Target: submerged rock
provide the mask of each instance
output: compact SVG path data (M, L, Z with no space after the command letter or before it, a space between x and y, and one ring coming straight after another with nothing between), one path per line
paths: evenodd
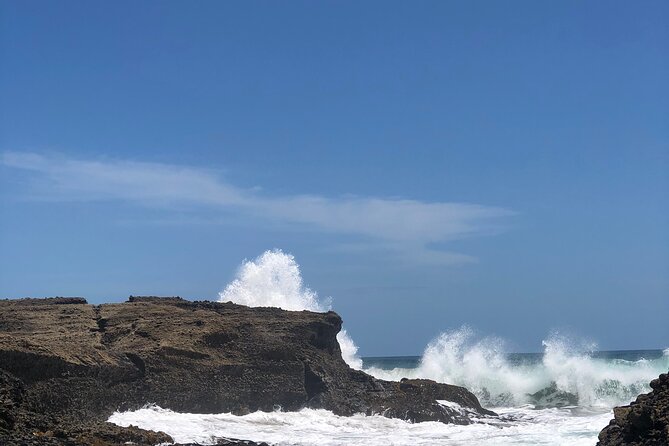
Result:
M559 390L556 383L552 382L549 386L532 394L528 394L528 396L537 409L553 407L557 407L574 406L578 404L578 395L570 393L565 391Z
M614 419L600 432L598 446L620 446L624 445L637 446L660 446L669 445L669 374L662 374L649 384L653 390L649 393L641 395L629 405L614 408Z
M192 302L177 298L131 297L127 303L90 306L82 298L0 300L0 440L24 433L50 433L39 436L46 441L61 437L63 444L76 444L76 432L94 433L115 410L135 410L149 403L181 412L246 414L254 411L297 410L307 407L328 409L338 415L377 414L413 421L435 421L469 424L471 415L495 415L481 407L476 397L464 388L425 380L383 381L350 367L343 361L336 336L341 328L341 318L334 312L285 311L277 308L251 308L230 303ZM166 438L147 437L122 440L118 436L118 444L130 441L140 444L162 443ZM63 435L55 435L54 426L59 426ZM117 444L106 440L100 437L100 444ZM437 400L454 403L441 404Z

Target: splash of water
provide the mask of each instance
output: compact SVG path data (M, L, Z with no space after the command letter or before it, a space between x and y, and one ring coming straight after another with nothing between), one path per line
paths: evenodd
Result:
M252 307L276 307L292 311L298 311L305 310L317 312L324 312L331 309L331 299L319 300L317 293L313 291L304 285L299 266L292 255L276 249L266 251L254 260L245 260L239 269L237 276L219 295L219 301L224 302L230 301L235 303ZM342 329L337 336L343 358L351 368L362 369L362 361L357 355L358 348L346 331Z
M403 377L424 378L464 386L477 395L484 405L496 407L505 406L516 406L524 404L559 405L577 404L583 406L608 408L629 402L639 394L650 390L648 383L669 367L669 357L665 355L659 359L634 361L598 359L591 355L593 346L582 347L576 342L556 333L543 342L544 350L541 360L510 361L502 340L498 338L477 338L473 330L466 326L459 329L443 333L428 344L417 368L385 370L374 368L364 369L369 373L383 379L397 380Z
M337 339L340 345L340 348L342 353L342 357L347 364L352 368L356 369L361 370L363 366L363 362L361 358L357 355L358 350L357 346L344 328L337 334Z

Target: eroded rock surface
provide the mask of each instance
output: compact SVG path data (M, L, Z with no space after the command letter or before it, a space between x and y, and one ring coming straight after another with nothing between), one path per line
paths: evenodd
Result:
M653 390L649 393L641 395L629 405L614 408L614 418L599 434L598 446L664 446L669 445L669 374L662 374L649 384Z
M123 429L104 422L113 411L137 409L149 403L181 412L243 414L259 410L270 411L279 407L290 412L306 407L327 409L341 415L377 413L413 421L437 421L468 424L471 414L495 415L481 407L475 396L463 388L426 380L383 381L349 368L342 359L336 336L343 324L337 313L292 312L274 308L251 308L230 303L196 302L175 298L131 297L127 303L90 306L82 298L0 300L0 440L28 435L59 444L92 444L76 440L106 430L110 432L106 437L97 437L100 444L120 444L130 441L140 444L154 444L167 441L163 434L139 430L127 433L133 438L122 438ZM440 404L435 400L445 400L458 404L452 407Z

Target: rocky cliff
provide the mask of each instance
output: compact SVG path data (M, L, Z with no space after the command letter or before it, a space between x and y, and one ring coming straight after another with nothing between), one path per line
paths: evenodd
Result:
M154 444L168 440L164 434L119 428L104 422L113 411L137 409L148 403L184 412L243 414L258 410L298 410L305 407L328 409L341 416L355 413L378 414L410 420L468 424L470 414L494 414L482 408L475 396L463 388L426 380L383 381L349 368L342 358L336 338L342 322L337 313L290 312L275 308L251 308L230 303L192 302L177 298L131 297L127 303L93 306L78 298L0 300L0 440L26 442L38 438L58 444L89 444L97 431L108 434L96 437L100 444L115 444L127 441L143 444ZM441 405L435 400L446 400L459 404L462 410Z
M600 432L598 446L664 446L669 445L669 374L663 374L649 384L653 390L649 393L641 395L634 402L629 405L614 408L614 419Z

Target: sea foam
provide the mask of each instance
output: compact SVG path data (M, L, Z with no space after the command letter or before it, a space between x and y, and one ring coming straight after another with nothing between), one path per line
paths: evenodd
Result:
M309 446L313 445L338 446L373 446L406 445L422 446L447 445L452 446L489 444L499 446L511 445L580 446L592 446L597 440L597 434L613 415L607 411L594 412L577 416L567 409L552 409L536 410L507 408L498 410L503 419L496 423L481 423L464 426L434 422L411 423L403 420L386 418L379 415L372 416L356 415L349 417L338 416L326 410L304 409L298 412L256 412L242 416L227 414L201 414L179 413L153 406L132 412L116 413L111 416L109 421L122 426L136 425L142 428L166 432L178 442L196 442L200 444L215 444L217 438L239 438L257 441L264 441L277 446Z

